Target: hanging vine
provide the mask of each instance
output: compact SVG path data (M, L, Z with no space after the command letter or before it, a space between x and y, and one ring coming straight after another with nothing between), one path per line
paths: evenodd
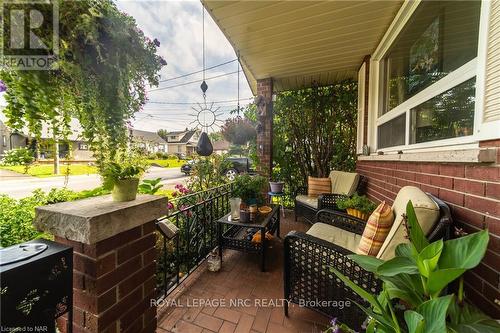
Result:
M151 85L158 85L159 71L167 63L156 53L160 43L145 36L131 16L119 11L111 0L99 1L86 0L80 1L53 0L59 3L59 55L51 71L28 71L5 68L0 71L0 79L4 81L7 87L6 96L7 105L4 111L7 117L9 127L20 130L26 127L32 136L40 138L43 122L47 123L62 137L67 135L71 118L76 117L82 126L84 139L88 142L97 159L111 158L121 149L125 148L127 140L127 123L146 102L146 86ZM51 32L39 37L50 45Z

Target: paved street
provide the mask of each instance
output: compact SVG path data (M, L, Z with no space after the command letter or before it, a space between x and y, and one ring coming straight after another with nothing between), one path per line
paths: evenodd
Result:
M54 187L59 188L64 187L65 177L59 177L39 178L17 174L12 172L5 172L5 170L0 170L0 193L8 195L15 198L21 198L29 195L34 190L38 188L47 191ZM149 171L145 174L144 178L148 179L161 178L164 185L172 185L184 181L186 177L179 170L179 168L169 168L151 167ZM67 187L72 190L77 191L92 189L101 185L101 179L98 174L89 175L70 176L68 182Z

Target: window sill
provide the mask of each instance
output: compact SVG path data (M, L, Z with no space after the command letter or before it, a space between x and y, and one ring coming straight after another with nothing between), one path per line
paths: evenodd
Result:
M472 149L438 151L420 152L409 152L400 154L394 153L389 153L382 155L373 154L368 156L358 155L358 160L369 161L390 161L413 162L428 162L451 163L495 163L497 155L497 148L470 148Z

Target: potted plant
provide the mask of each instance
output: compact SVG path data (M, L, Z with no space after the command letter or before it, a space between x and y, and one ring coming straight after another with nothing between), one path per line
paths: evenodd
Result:
M261 204L264 200L263 196L263 192L266 188L267 182L266 178L259 176L241 175L236 178L234 184L233 196L241 198L243 204L248 205Z
M284 184L286 184L280 179L282 179L281 175L281 171L279 167L274 167L276 168L273 168L271 180L269 183L270 187L270 191L274 193L283 193Z
M332 267L332 272L356 293L370 304L369 308L356 304L369 316L366 332L399 332L403 333L426 332L500 332L500 324L483 313L464 299L464 287L463 274L477 266L485 255L489 239L488 229L454 239L443 241L442 239L431 243L426 239L418 221L411 201L406 206L405 224L410 242L399 244L395 252L396 256L387 261L364 255L348 255L347 257L383 281L383 288L379 295L373 295ZM334 321L330 331L341 330L345 332L353 332L349 328Z
M113 201L120 202L135 200L137 193L140 177L146 169L146 168L142 162L130 160L129 161L113 162L109 162L104 165L101 171L101 175L104 181L104 187L108 189L112 189L112 197Z
M339 198L336 203L338 208L342 210L346 210L348 214L354 216L363 220L367 220L369 216L373 211L376 207L376 204L363 195L358 195L356 192L353 196L349 197Z

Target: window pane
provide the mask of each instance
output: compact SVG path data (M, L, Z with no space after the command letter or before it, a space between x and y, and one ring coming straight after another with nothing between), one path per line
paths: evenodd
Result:
M417 143L464 136L473 135L475 95L475 77L421 104L411 110L411 124L410 143Z
M397 106L425 88L476 57L479 31L480 1L424 1L419 6L390 49L384 60L386 70L385 75L385 86L383 114Z
M396 146L405 144L405 132L406 114L403 114L383 124L378 127L378 149L383 148Z

